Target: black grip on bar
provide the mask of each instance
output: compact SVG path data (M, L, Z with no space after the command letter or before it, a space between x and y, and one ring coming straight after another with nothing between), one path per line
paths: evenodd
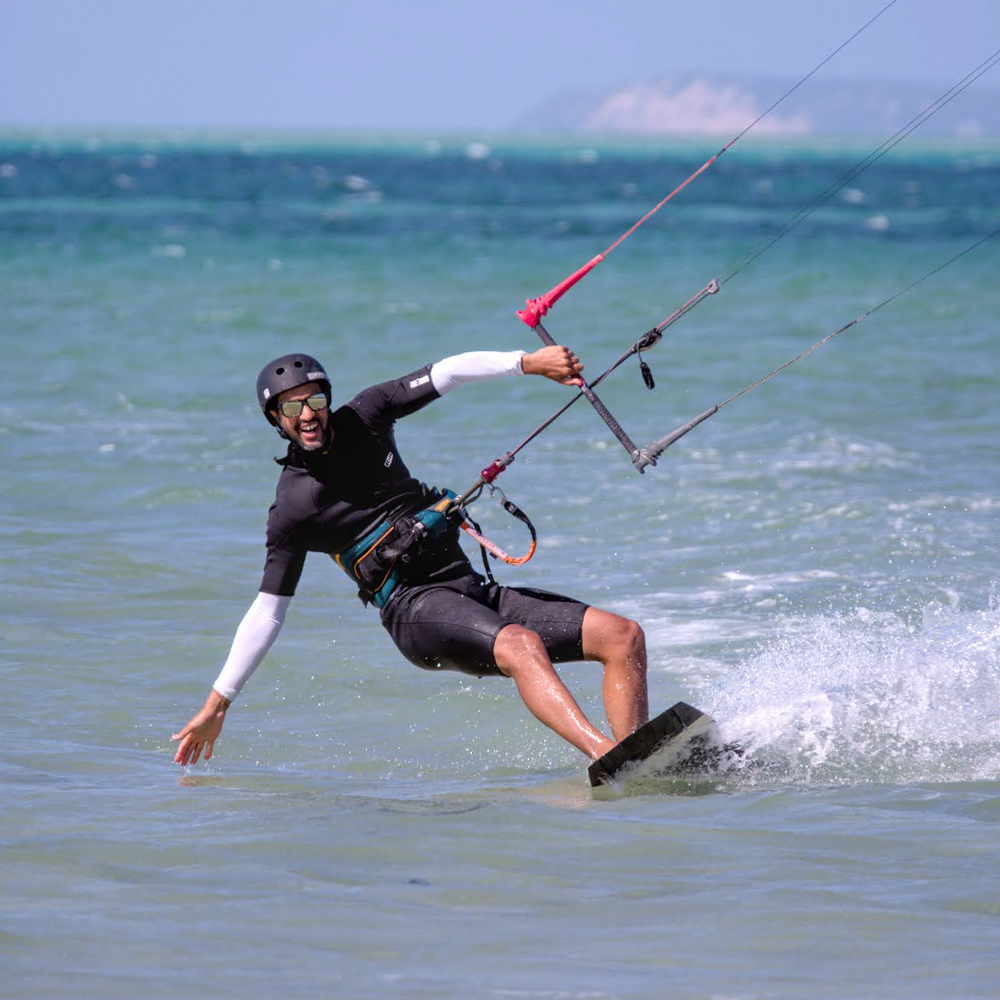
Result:
M592 389L584 381L581 390L598 414L628 452L635 465L638 461L640 454L639 450L626 432ZM539 321L534 328L541 340L548 346L556 346L554 339ZM640 472L644 471L637 466Z

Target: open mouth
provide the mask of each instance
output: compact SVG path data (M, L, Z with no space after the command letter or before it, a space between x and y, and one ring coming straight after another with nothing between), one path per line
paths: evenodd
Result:
M300 423L298 430L301 438L310 441L318 441L321 434L321 428L318 420L308 422Z

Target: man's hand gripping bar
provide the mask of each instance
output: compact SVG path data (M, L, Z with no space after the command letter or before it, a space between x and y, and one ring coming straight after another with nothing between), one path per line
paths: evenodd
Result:
M643 449L638 448L624 429L581 375L582 386L580 392L586 397L598 414L627 451L637 471L643 475L647 465L655 465L657 456L682 434L659 439ZM547 346L552 346L556 343L541 322L541 318L563 294L603 259L603 254L591 260L582 268L544 295L526 302L526 308L517 312L518 317L533 329ZM645 338L624 356L605 375L609 374L625 357L640 350L645 350L658 342L664 330L706 297L719 292L719 282L713 278L706 286L647 334ZM483 474L485 481L490 482L509 462L504 462L489 479L485 470Z

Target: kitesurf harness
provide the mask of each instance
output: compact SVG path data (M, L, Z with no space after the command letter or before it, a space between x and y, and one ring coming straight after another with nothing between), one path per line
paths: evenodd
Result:
M383 520L344 551L332 555L335 561L357 585L362 602L382 609L398 584L413 570L419 572L421 558L431 550L432 543L450 531L464 530L480 545L486 576L495 583L486 554L512 565L524 564L534 555L537 537L534 526L523 511L495 489L500 495L502 508L527 526L531 537L530 549L525 556L512 557L483 535L478 524L469 517L462 504L455 503L456 495L452 490L435 491L432 504L414 512Z

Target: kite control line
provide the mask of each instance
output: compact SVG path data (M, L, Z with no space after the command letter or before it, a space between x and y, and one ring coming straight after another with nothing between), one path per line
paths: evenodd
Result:
M798 361L812 353L842 333L850 329L980 246L1000 234L1000 228L998 228L896 292L854 319L821 339L810 347L767 374L663 437L652 442L641 451L653 462L665 450L690 431L724 407L772 378Z
M592 270L637 229L653 216L677 194L699 176L761 121L887 11L898 0L891 0L882 9L783 94L724 146L636 222L607 248L544 294L534 299L528 299L524 309L517 311L517 316L531 328L537 330L541 320L563 295Z
M860 174L883 156L1000 62L999 48L844 174L813 201L800 210L763 244L750 252L730 270L722 280L712 280L678 309L645 335L603 375L592 383L585 383L581 394L586 396L628 452L637 471L644 472L646 465L655 464L655 457L683 434L677 432L653 443L647 449L639 449L592 390L598 382L631 355L648 349L660 340L663 331L705 298L716 292ZM533 326L547 345L554 342L539 319L562 294L676 193L679 187L616 241L610 248L544 296L528 302L526 310L517 313L521 319ZM654 384L648 365L640 358L640 367L645 384L652 389ZM537 434L576 401L578 395L538 429ZM686 432L712 414L708 411L679 431ZM495 477L506 466L498 460L490 474ZM716 155L715 159L751 127L753 123ZM690 181L710 164L710 160L684 183ZM772 108L785 98L785 94Z
M891 0L882 9L775 101L719 150L604 250L541 296L526 300L525 309L517 311L517 316L537 333L544 344L552 346L556 343L540 321L562 296L599 264L626 239L673 198L706 170L748 132L898 1ZM582 393L626 450L637 470L642 473L647 465L655 463L655 459L638 448L626 432L593 390L593 386L583 380ZM648 368L643 364L642 371L646 384L652 387ZM711 291L719 291L717 282ZM687 310L683 306L680 314Z
M528 555L513 559L480 534L477 526L460 525L482 544L486 563L485 552L514 564L526 562L535 551L535 534L529 520L492 483L514 460L517 453L562 415L580 398L585 396L628 453L637 471L643 474L647 465L654 465L662 452L729 403L769 379L996 235L995 231L883 301L756 382L641 449L634 442L593 389L631 356L637 355L643 380L649 389L655 388L652 373L641 355L659 342L665 330L710 295L715 294L728 282L864 170L891 149L1000 61L999 49L953 86L791 219L765 243L748 254L722 280L712 279L685 303L644 334L601 375L589 383L581 377L581 390L529 434L519 445L487 466L473 485L448 505L448 515L467 517L464 506L479 498L485 488L502 496L501 506L528 525L533 537ZM663 206L713 164L740 139L897 2L892 0L764 111L597 256L541 296L526 301L525 308L517 312L518 317L537 333L545 345L556 343L541 321L558 300Z

